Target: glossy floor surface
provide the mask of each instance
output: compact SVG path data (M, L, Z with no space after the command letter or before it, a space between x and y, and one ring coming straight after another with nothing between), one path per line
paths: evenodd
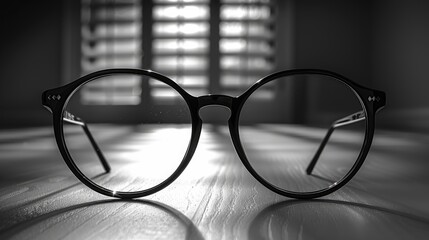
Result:
M328 196L314 200L296 200L280 196L267 189L253 178L241 163L235 152L226 128L207 125L203 129L198 147L192 160L180 177L168 187L154 195L134 200L122 200L101 195L84 186L69 170L59 154L50 128L37 128L0 131L0 239L243 239L427 239L429 232L429 135L377 131L371 151L361 169L352 181L340 190ZM313 143L304 141L314 135L315 129L297 128L291 132L290 127L278 128L263 134L250 131L248 137L262 149L273 149L272 144L268 145L266 140L270 134L276 134L277 142L287 141L289 149L304 149ZM141 141L147 141L136 132L124 129L128 134L122 134L120 141L110 142L111 149L138 147ZM337 151L344 151L349 146L338 144ZM112 136L106 133L106 141ZM289 172L300 168L289 168ZM276 132L285 132L282 136ZM347 134L343 140L347 142Z

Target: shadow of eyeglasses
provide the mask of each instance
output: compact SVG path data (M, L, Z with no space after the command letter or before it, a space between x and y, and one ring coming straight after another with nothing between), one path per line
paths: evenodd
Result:
M405 239L424 239L429 233L429 219L414 214L392 209L361 203L337 200L319 199L311 200L288 200L271 205L262 210L253 220L250 224L248 232L249 239L283 239L287 238L296 239Z
M129 205L135 204L136 205L145 205L143 206L137 206L140 208L144 207L154 208L151 210L160 211L160 215L166 214L171 217L177 222L181 229L177 229L180 236L174 236L175 239L181 238L191 240L197 240L204 239L201 233L190 219L177 210L165 204L154 201L144 200L130 200L112 199L110 200L102 200L83 203L66 207L33 217L31 217L23 221L17 223L4 229L0 230L0 239L8 239L19 234L25 233L30 228L38 224L49 221L51 218L63 219L67 218L72 211L86 208L86 212L91 211L88 208L94 207L102 205L107 205L104 207L109 207L108 205L121 203ZM157 234L165 234L162 232L156 232L156 229L145 229L145 226L138 226L141 227L132 233L142 232L146 234L155 234L155 236L146 236L149 238L156 237ZM123 224L109 224L109 233L115 232L123 234ZM127 214L126 218L135 218L144 219L146 216L137 216L138 212L136 212L133 217ZM164 228L171 229L170 221L159 221L159 224L169 224ZM153 221L153 215L147 217L148 221ZM109 216L112 218L121 213L116 211L115 215ZM64 231L63 227L57 231ZM114 238L114 236L109 236Z

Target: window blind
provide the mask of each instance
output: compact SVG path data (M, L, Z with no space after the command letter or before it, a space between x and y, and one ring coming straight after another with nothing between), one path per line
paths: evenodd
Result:
M209 62L209 46L210 14L208 0L154 0L152 12L153 18L152 65L153 69L167 75L174 80L191 94L196 96L204 94L208 92L209 78L208 74ZM151 93L154 98L159 100L172 99L178 96L173 91L154 81L151 84Z
M230 95L238 95L261 77L269 73L274 69L275 59L275 5L274 0L154 0L150 3L152 16L148 18L152 29L151 39L144 39L151 42L150 47L151 54L150 65L152 69L168 76L174 80L191 94L197 96L209 93L222 93ZM82 0L82 55L81 62L83 74L104 68L119 67L142 67L142 0ZM121 78L102 85L93 84L87 87L82 95L82 103L87 104L122 105L135 105L140 103L141 88L139 79ZM156 100L171 100L179 96L162 84L150 80L149 87L152 98ZM260 99L272 99L274 91L269 90L259 93ZM211 66L218 66L216 72L214 76L209 75ZM213 46L217 49L215 54L211 53ZM210 18L212 12L216 12L216 17ZM209 35L216 31L215 37ZM212 11L213 7L219 10Z
M220 84L226 94L233 95L238 95L241 93L260 78L270 73L274 68L275 59L274 58L275 50L274 39L275 41L274 20L274 9L272 0L222 0L220 11L220 40L219 44L220 52L220 67L221 71L220 78ZM274 90L264 92L258 91L258 97L262 99L272 99Z
M81 0L81 63L82 75L102 69L122 67L139 68L141 65L142 52L141 43L141 4L140 0ZM92 82L82 90L81 98L82 104L91 105L136 105L140 103L140 79L133 77L124 77L111 78L107 81L98 81Z

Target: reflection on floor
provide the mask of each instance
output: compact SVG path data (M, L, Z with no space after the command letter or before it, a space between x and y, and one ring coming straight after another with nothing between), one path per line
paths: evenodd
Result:
M232 145L227 127L206 125L203 129L197 149L189 165L177 180L163 190L153 195L136 200L128 201L102 196L80 183L67 167L59 153L50 128L38 128L0 131L0 238L31 239L133 238L190 239L424 239L429 233L429 176L426 172L429 168L429 136L424 135L377 131L371 150L363 166L353 180L340 190L324 198L313 200L295 200L280 196L267 189L253 178L240 161ZM311 190L320 186L327 187L350 167L350 162L343 160L355 157L360 136L352 132L338 132L315 167L315 172L320 178L310 180L303 172L326 130L274 125L241 128L241 138L250 162L262 176L277 186L295 190ZM164 146L184 131L177 131L172 135L167 132L156 131L153 126L137 129L124 126L113 131L107 131L100 126L94 128L94 134L104 152L111 156L112 169L123 169L98 184L116 183L116 179L127 177L134 185L127 184L123 186L125 190L142 188L139 182L149 184L150 171L140 176L136 169L147 169L147 166L123 171L125 165L144 155L146 159L157 156L150 167L157 170L170 163L161 160L178 154L163 148L153 146L158 141ZM80 144L75 135L71 135L75 142L76 154L83 159L93 158L89 144ZM92 161L86 167L100 162Z

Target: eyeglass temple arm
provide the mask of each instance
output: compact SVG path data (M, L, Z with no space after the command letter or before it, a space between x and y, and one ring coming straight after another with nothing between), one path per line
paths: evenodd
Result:
M307 174L311 174L325 146L334 130L339 127L344 126L355 123L361 121L365 119L365 115L363 111L358 111L360 112L357 112L342 118L332 123L321 143L319 147L312 160L308 166L306 170Z
M65 111L63 116L63 120L67 122L72 124L81 126L89 140L90 140L91 144L97 155L106 172L106 173L110 172L111 168L104 156L98 145L92 135L88 127L88 126L84 120L74 115L67 111Z

